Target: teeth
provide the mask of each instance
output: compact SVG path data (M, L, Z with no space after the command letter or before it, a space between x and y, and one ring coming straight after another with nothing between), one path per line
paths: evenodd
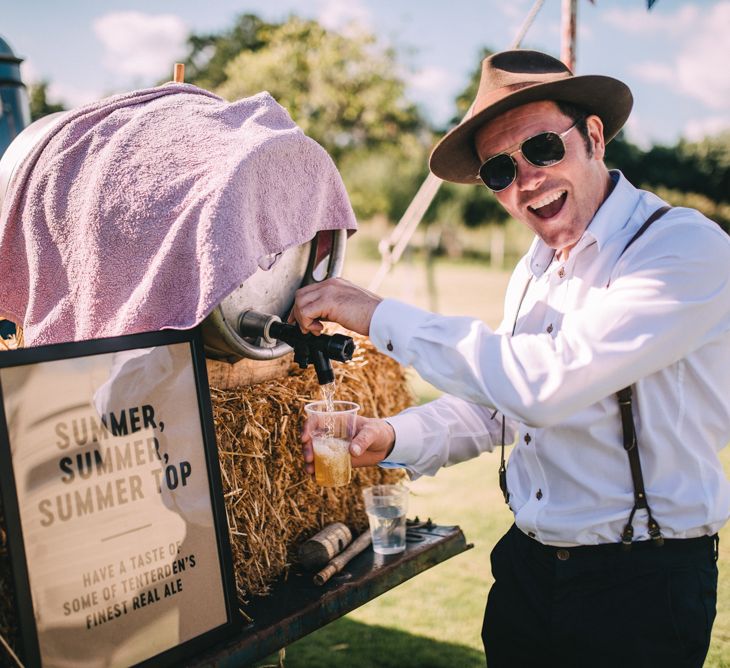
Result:
M548 195L542 199L536 202L529 206L529 208L533 209L538 209L543 207L558 199L564 195L567 192L563 190L552 194Z

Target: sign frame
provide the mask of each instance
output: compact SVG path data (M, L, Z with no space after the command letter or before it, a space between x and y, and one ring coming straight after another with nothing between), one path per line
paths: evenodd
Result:
M225 509L202 336L199 326L189 330L165 330L82 341L47 345L0 352L0 369L117 352L185 343L189 345L194 379L211 505L226 619L224 623L146 659L135 665L140 667L155 668L177 664L231 635L242 626L238 611L232 552ZM0 493L3 505L13 583L15 588L17 619L22 648L21 657L28 667L42 666L41 656L24 539L2 385L0 381Z

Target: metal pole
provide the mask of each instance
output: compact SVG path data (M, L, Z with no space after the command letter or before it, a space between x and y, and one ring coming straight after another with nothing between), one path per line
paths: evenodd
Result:
M566 66L572 71L574 71L575 65L575 54L577 13L577 0L562 0L561 31L561 59Z
M382 260L378 270L368 286L370 290L376 291L394 264L398 262L425 213L440 188L442 181L433 174L429 173L393 231L380 241L379 248ZM545 0L536 0L509 48L518 49L522 40L535 19ZM470 116L471 106L462 121Z

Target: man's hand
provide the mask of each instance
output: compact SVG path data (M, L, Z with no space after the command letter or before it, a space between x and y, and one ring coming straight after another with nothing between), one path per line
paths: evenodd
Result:
M371 318L382 298L350 282L340 278L333 278L300 289L296 292L294 306L288 319L290 323L296 321L303 333L311 332L319 335L323 329L322 321L335 322L350 330L363 335L369 335Z
M393 447L395 440L395 434L391 425L383 419L369 418L357 416L356 421L356 433L350 446L351 462L354 467L372 466L377 464L389 454ZM314 457L311 434L309 430L309 420L304 425L301 436L302 450L306 470L310 475L314 475Z

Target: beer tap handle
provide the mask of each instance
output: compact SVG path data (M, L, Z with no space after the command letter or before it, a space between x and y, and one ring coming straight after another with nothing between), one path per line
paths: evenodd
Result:
M306 369L310 362L310 353L308 345L303 342L301 343L297 343L293 345L294 353L294 361L298 364L301 369Z
M334 382L334 373L330 359L319 349L314 349L312 353L313 358L312 362L315 368L316 373L319 385L325 385Z
M279 317L251 311L244 311L239 318L239 331L242 336L260 337L269 343L279 339L294 348L294 360L303 370L310 364L314 364L319 384L324 385L334 382L334 375L331 360L346 362L352 358L355 347L353 338L340 334L329 335L323 334L316 336L310 333L305 334L295 325L282 323Z

